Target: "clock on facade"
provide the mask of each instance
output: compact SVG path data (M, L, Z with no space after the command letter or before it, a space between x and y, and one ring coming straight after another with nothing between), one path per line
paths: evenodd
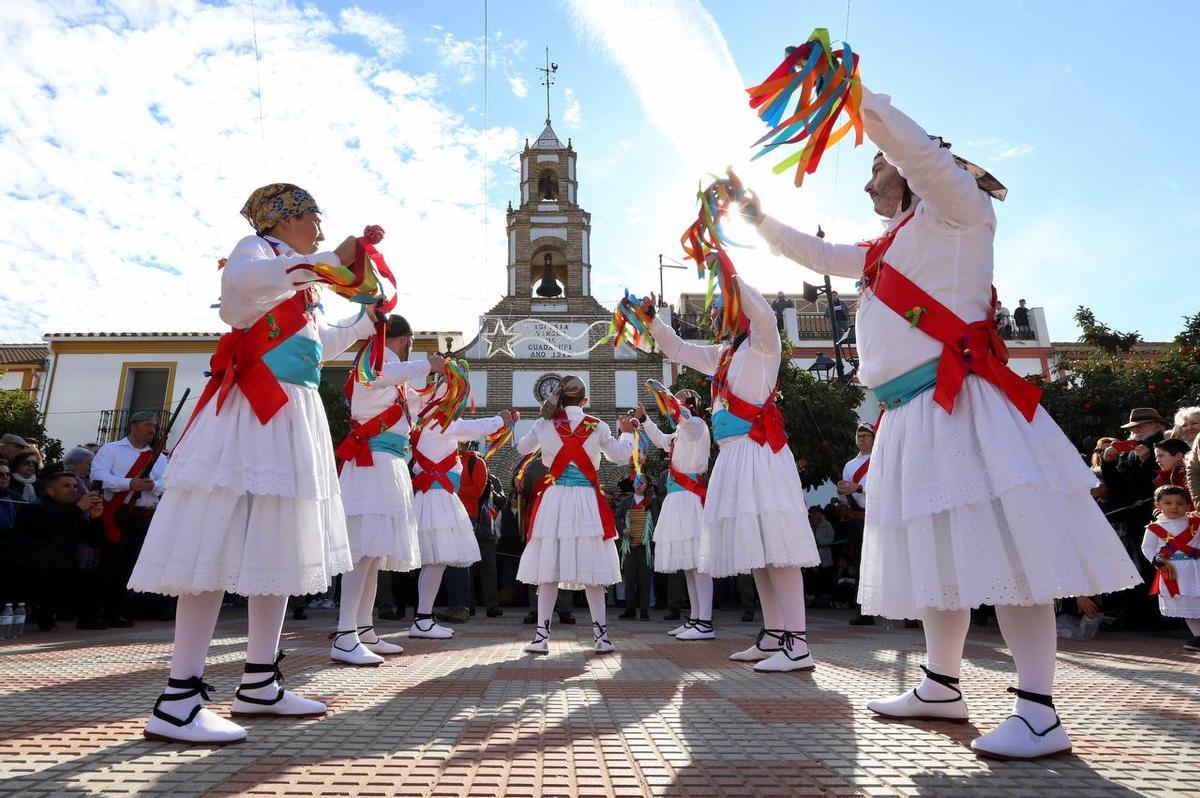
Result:
M535 384L534 391L536 397L538 401L545 401L550 394L559 387L561 379L558 375L552 374L546 374L539 378Z

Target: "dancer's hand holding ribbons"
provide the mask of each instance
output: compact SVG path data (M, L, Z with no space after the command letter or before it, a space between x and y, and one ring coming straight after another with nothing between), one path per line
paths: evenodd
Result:
M614 349L626 342L637 349L644 341L649 344L654 343L649 331L650 326L656 314L653 294L646 298L639 298L631 294L626 290L615 311L610 326L610 337Z
M436 354L430 354L428 360L431 374L444 374L446 370L446 360L442 355Z
M498 414L504 425L501 429L487 436L484 441L484 448L483 457L485 461L489 460L492 456L504 446L513 440L515 423L520 420L520 413L515 409L503 410Z

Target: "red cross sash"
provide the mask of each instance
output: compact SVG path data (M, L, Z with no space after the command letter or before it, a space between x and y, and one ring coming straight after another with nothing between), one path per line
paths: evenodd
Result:
M1200 518L1189 516L1187 527L1177 535L1173 535L1159 523L1152 523L1145 528L1165 543L1159 552L1159 557L1165 560L1175 553L1180 553L1192 558L1200 558L1200 549L1189 544L1192 539L1200 529ZM1176 578L1165 574L1161 571L1157 571L1155 579L1149 591L1150 595L1157 595L1164 587L1172 598L1180 593Z
M402 401L398 401L371 419L361 424L351 421L351 431L335 450L335 456L342 462L353 460L360 467L374 466L373 455L369 443L370 438L387 431L405 416L405 406Z
M112 498L103 504L101 519L105 539L112 543L118 543L121 537L121 531L117 522L117 518L131 492L126 490L113 493ZM154 453L153 446L139 453L139 454L125 476L130 479L138 478L150 461L151 457Z
M722 353L711 383L712 404L715 409L720 401L731 414L752 423L748 437L760 445L769 445L773 452L779 452L788 442L784 418L776 403L779 390L778 382L761 408L734 395L728 383L728 372L735 352L747 338L741 336Z
M851 477L851 482L858 484L861 484L862 480L868 473L870 462L869 456L856 470Z
M673 454L676 440L672 440L668 453L669 469L669 477L686 490L696 495L703 506L706 500L707 480L702 474L695 478L690 475L677 469L673 462Z
M184 431L184 435L209 401L216 395L216 411L218 415L235 384L245 396L260 423L264 425L288 402L287 397L278 380L263 360L263 356L308 325L308 308L316 299L316 291L310 288L300 291L278 305L245 330L235 329L223 335L210 362L210 378Z
M1041 397L1041 391L1007 367L1007 350L996 329L993 317L968 324L883 259L899 230L912 219L912 214L889 233L869 244L862 281L863 286L870 288L881 302L922 332L943 344L933 398L947 413L951 413L966 376L973 373L999 388L1028 421L1032 421Z
M431 489L435 482L451 494L457 493L449 475L452 470L459 462L459 456L457 450L436 463L419 451L414 444L413 449L413 459L415 464L421 468L420 472L414 474L412 481L414 493L421 492L426 492Z
M529 514L526 543L532 538L535 519L545 492L566 470L568 466L575 465L591 484L595 492L598 510L604 531L603 540L611 540L617 537L615 521L612 510L599 486L597 471L583 445L597 427L599 420L586 414L573 431L564 413L560 413L553 422L562 444L546 473L535 488L535 498Z

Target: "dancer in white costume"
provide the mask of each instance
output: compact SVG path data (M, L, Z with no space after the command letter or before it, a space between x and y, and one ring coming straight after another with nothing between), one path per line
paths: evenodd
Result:
M336 326L323 322L311 265L348 264L354 260L356 239L347 237L333 252L316 252L321 239L319 210L309 193L291 184L273 184L254 191L242 211L258 233L239 242L221 271L220 317L234 329L223 337L212 360L212 377L166 470L166 489L129 582L130 589L179 596L169 682L144 730L149 739L216 744L244 740L245 729L201 707L211 688L202 681L205 659L225 591L249 596L246 669L231 708L234 716L315 716L325 713L325 705L281 689L278 647L288 596L320 592L352 564L327 420L317 389L321 359L337 355L373 329L374 310Z
M1139 582L1138 573L1089 494L1095 478L1054 422L1037 404L1038 393L1003 365L1003 346L995 332L992 284L995 217L990 197L1003 198L1006 190L987 172L959 158L891 105L889 97L862 90L865 133L880 147L866 189L877 213L889 219L885 236L865 245L832 245L763 216L757 200L746 196L743 212L775 250L816 271L864 281L856 323L860 377L887 407L873 449L860 588L862 614L923 619L928 652L925 681L899 697L870 701L867 707L888 717L967 720L967 706L957 685L970 608L992 603L1019 672L1014 714L971 746L984 756L1031 758L1068 751L1071 745L1052 704L1056 631L1052 601L1057 597L1119 591Z
M1184 488L1166 484L1155 491L1155 507L1160 513L1158 520L1146 527L1141 547L1143 555L1156 566L1158 571L1152 591L1158 595L1160 611L1164 617L1183 618L1192 636L1184 646L1187 650L1200 651L1200 513L1188 514L1189 494Z
M493 417L473 420L453 419L444 431L439 421L430 418L414 435L413 451L414 465L413 489L422 567L418 580L418 608L409 631L409 638L446 639L454 636L453 630L436 623L433 616L433 606L447 566L467 567L480 560L480 551L472 522L458 496L462 467L458 449L458 442L482 439L515 421L520 415L508 409Z
M445 360L439 355L408 362L412 341L412 328L404 317L392 314L387 321L383 369L372 383L349 382L352 431L334 453L343 461L340 483L354 568L341 577L341 610L330 653L331 659L353 665L369 666L383 663L383 656L403 653L403 647L381 639L374 629L372 615L380 571L409 571L422 566L409 465L412 456L409 438L411 427L410 405L417 400L410 382L423 386L427 375L445 373Z
M616 464L628 464L634 450L634 420L624 416L617 422L622 436L614 439L607 424L583 412L587 402L585 386L577 377L567 376L543 404L542 416L516 444L522 456L541 449L541 460L549 470L537 486L529 524L529 537L519 564L517 579L537 586L537 627L534 640L524 648L527 653L544 654L549 652L550 622L560 585L565 589L584 589L593 623L594 649L601 654L615 650L608 637L605 600L605 587L621 580L614 517L597 482L601 453Z
M713 582L711 574L699 570L699 562L703 507L710 450L710 430L699 415L701 404L700 396L689 388L676 392L675 397L683 410L673 433L664 433L647 415L644 405L638 405L637 415L652 443L668 453L667 495L663 502L655 532L654 570L663 574L683 570L692 614L686 622L667 633L680 641L715 639L712 617Z
M782 350L775 314L760 292L737 276L746 318L735 338L711 346L685 342L656 315L649 329L662 352L671 359L713 377L712 430L720 449L707 490L698 569L716 578L752 572L763 609L764 626L754 645L729 657L736 661L754 662L758 672L809 670L815 667L806 638L806 615L802 569L821 563L809 521L798 470L787 441L783 419L775 404ZM653 297L645 297L642 310L651 315L655 312ZM713 304L714 330L719 307Z

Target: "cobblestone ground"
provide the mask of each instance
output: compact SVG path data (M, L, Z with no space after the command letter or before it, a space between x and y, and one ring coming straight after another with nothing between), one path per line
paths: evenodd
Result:
M513 609L504 619L472 619L449 644L415 640L388 632L408 650L377 668L334 667L327 658L332 612L285 625L287 686L330 704L326 719L298 721L249 720L250 740L224 749L185 748L142 740L142 720L164 682L171 626L145 623L123 631L35 633L0 649L0 792L24 795L170 794L175 795L628 796L947 795L1200 795L1200 656L1183 652L1180 639L1106 635L1090 642L1063 642L1056 698L1074 742L1074 755L1048 761L1019 763L978 760L968 749L969 740L1007 716L1014 669L995 630L972 630L962 682L972 709L972 724L915 726L877 720L862 707L869 697L897 692L910 683L922 658L919 631L848 627L845 613L814 613L808 629L819 664L813 674L756 674L725 656L752 641L757 628L719 612L717 641L681 643L666 637L667 622L615 621L610 628L619 653L602 658L591 654L588 626L556 627L549 657L531 657L519 650L530 632ZM227 611L217 633L206 678L217 687L217 712L226 711L242 664L244 616Z

